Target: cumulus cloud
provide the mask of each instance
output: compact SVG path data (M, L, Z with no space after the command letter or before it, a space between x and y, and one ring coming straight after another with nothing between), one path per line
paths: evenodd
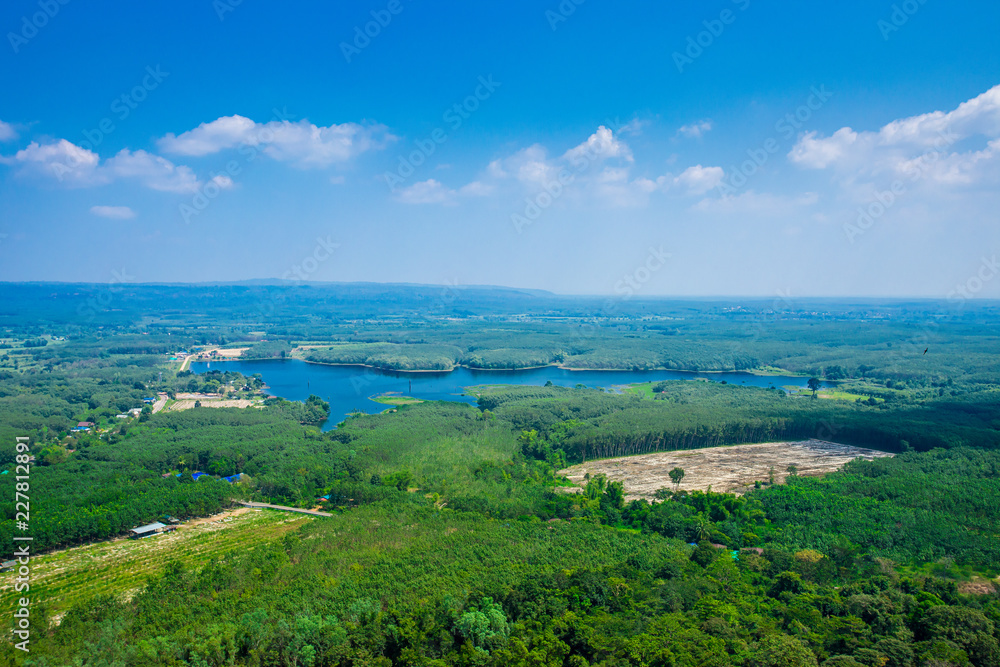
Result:
M101 217L112 219L131 219L135 217L135 213L130 207L124 206L115 206L95 205L90 208L90 212L94 215Z
M494 190L493 186L478 181L474 181L456 190L447 187L435 179L429 179L401 189L397 193L398 200L407 204L454 204L459 197L480 197L490 195Z
M681 126L676 133L679 135L688 138L700 138L714 127L711 120L706 119L694 123Z
M835 132L833 136L823 139L817 139L817 132L810 132L803 136L792 149L789 155L791 161L807 168L822 169L843 159L851 148L858 140L858 134L849 128L845 127Z
M55 180L68 187L85 187L107 184L120 179L132 179L154 190L179 193L193 193L201 186L192 169L182 165L176 165L167 159L141 150L133 152L125 149L102 163L99 156L94 152L78 146L64 139L49 143L43 144L32 142L13 156L1 159L4 163L18 167L21 174Z
M214 184L221 189L225 190L233 188L235 184L229 176L224 174L220 174L213 177L210 182Z
M69 186L83 186L101 184L109 181L107 175L98 173L100 158L96 153L77 146L63 138L54 142L43 144L34 141L11 157L2 158L4 163L20 167L21 173L54 178Z
M178 135L168 134L158 141L159 149L167 153L191 156L203 156L242 146L257 148L274 160L290 163L301 168L320 168L347 161L367 151L381 148L394 138L383 125L350 123L320 127L306 121L273 120L267 123L258 123L244 116L234 115L219 118Z
M9 141L18 138L18 134L14 127L9 123L0 120L0 141Z
M244 143L257 144L256 138L253 132L259 125L252 120L238 115L219 118L176 136L172 132L157 141L160 149L168 153L190 156L201 156L216 153L222 150L236 147Z
M567 201L579 203L586 201L617 207L634 207L647 203L649 195L657 191L688 196L699 196L712 189L723 179L724 173L721 167L697 165L687 168L678 175L666 174L651 178L633 176L634 158L630 147L605 126L601 126L585 140L554 158L544 146L535 144L490 162L479 179L455 190L434 179L415 184L398 193L398 199L406 203L431 204L454 204L462 196L485 196L500 192L516 197L530 196L541 191L572 192Z
M672 180L674 184L684 188L688 194L699 195L703 194L716 187L722 180L724 176L723 168L715 166L705 167L699 164L688 168Z
M599 162L611 158L620 158L630 162L634 159L628 145L616 138L610 129L602 125L585 141L579 145L569 150L564 154L563 159L575 166L595 161Z
M801 137L788 155L791 162L808 169L831 169L837 172L846 186L883 176L916 180L946 186L996 183L1000 175L1000 87L999 85L949 111L936 111L892 121L876 131L857 131L846 126L827 138L812 132ZM965 150L956 149L959 142L973 143L979 137L983 145Z
M179 193L194 193L199 189L200 184L195 174L189 167L175 165L170 161L142 150L132 152L124 148L114 157L106 161L102 168L116 178L136 179L149 188L160 191Z
M440 182L434 179L428 180L416 183L411 186L400 189L397 195L398 199L404 203L411 204L432 204L451 203L454 199L456 192L447 188Z

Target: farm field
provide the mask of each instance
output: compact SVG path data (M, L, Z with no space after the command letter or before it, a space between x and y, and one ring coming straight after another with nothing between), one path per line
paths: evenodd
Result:
M112 595L128 598L143 587L150 577L160 575L168 562L177 562L195 570L212 557L235 551L243 552L257 545L271 542L315 518L264 510L238 508L208 517L196 519L180 524L175 532L139 540L124 538L90 544L45 554L32 559L32 598L36 604L45 605L52 618L58 619L68 608L99 595ZM0 594L7 596L13 591L15 572L0 573Z
M767 482L773 470L774 483L784 482L789 466L795 466L800 476L819 476L839 469L848 461L859 457L869 460L892 455L885 452L812 439L806 441L753 444L648 454L591 461L560 470L559 474L582 486L586 485L586 476L605 475L611 481L623 481L626 499L652 499L657 489L674 486L667 472L676 467L682 468L686 473L678 488L689 491L693 490L741 493L758 481Z

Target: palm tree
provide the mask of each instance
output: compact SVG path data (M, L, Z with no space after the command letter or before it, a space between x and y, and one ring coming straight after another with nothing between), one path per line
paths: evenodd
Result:
M713 529L712 522L702 515L699 515L696 521L695 527L697 535L698 542L702 542L710 540Z

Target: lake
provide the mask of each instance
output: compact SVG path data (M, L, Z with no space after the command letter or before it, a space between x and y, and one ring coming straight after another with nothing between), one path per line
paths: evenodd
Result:
M192 362L190 369L197 374L210 370L235 371L247 376L260 373L267 385L265 393L291 400L304 400L313 393L330 402L331 418L322 428L329 431L347 414L355 410L373 414L391 407L372 401L369 397L388 392L395 392L421 399L459 401L475 404L476 398L462 395L465 387L484 384L545 385L547 381L559 386L574 387L579 383L589 387L610 389L614 386L648 381L701 379L738 385L763 387L806 386L808 377L760 376L742 372L697 373L662 370L652 371L574 371L551 367L521 370L487 371L458 368L450 372L405 373L384 371L358 366L342 366L314 364L298 360L260 360L252 361Z

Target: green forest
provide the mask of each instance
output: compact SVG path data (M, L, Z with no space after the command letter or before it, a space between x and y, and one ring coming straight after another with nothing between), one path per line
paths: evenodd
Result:
M141 588L92 597L59 614L34 605L30 656L2 644L0 664L41 666L465 666L1000 667L1000 392L995 316L988 308L938 317L936 304L811 304L797 312L740 311L712 302L631 303L617 320L594 323L583 316L589 304L531 293L470 295L435 311L431 294L399 290L393 317L368 310L372 292L259 287L135 288L114 307L83 322L64 299L38 299L39 287L2 288L31 318L4 315L0 369L0 457L0 494L15 497L16 437L29 437L33 548L42 553L118 537L142 522L203 517L247 500L330 511L273 540L192 563L171 560ZM168 356L219 347L244 348L247 360L305 356L318 362L360 364L391 369L514 368L551 364L575 367L782 370L837 382L838 398L713 382L664 381L608 391L584 387L482 385L466 389L475 402L431 401L393 406L378 414L353 413L329 429L330 406L319 396L296 402L262 394L267 379L220 368L193 374ZM630 499L622 482L596 475L577 488L559 472L568 465L608 457L811 438L878 449L894 456L853 462L820 478L790 473L781 484L763 477L743 495L664 486L652 498ZM152 412L149 399L173 400L183 392L253 400L246 408L199 407ZM232 299L234 317L213 306L191 308L191 294ZM0 543L12 545L14 503L2 504ZM269 309L251 310L267 294Z

